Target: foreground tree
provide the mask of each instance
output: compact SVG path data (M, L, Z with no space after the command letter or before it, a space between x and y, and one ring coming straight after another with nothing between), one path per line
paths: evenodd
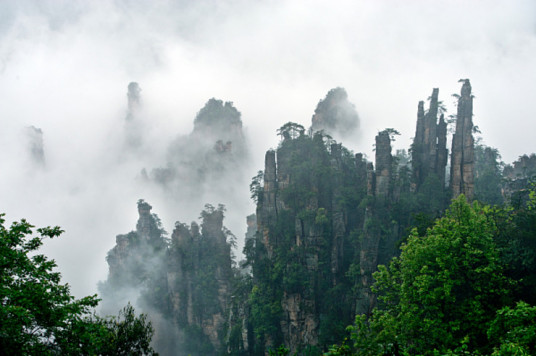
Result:
M35 254L45 238L55 238L63 232L59 227L49 227L37 229L38 237L32 237L34 227L24 220L12 224L10 228L5 227L4 214L0 214L0 321L0 354L21 355L71 354L76 355L92 354L111 355L142 354L155 354L150 345L153 330L151 325L144 316L136 317L133 308L129 305L120 313L119 318L102 318L94 315L94 307L100 302L96 295L76 299L71 295L69 285L60 283L61 273L53 271L57 264L42 254Z
M445 216L422 236L414 229L398 258L394 258L388 267L379 266L379 271L374 274L379 300L383 303L382 308L376 310L368 323L363 317L358 317L354 332L355 346L361 354L397 354L403 352L411 354L434 354L434 349L442 354L452 351L459 352L466 350L487 353L491 351L488 340L487 331L495 317L495 312L508 303L512 284L504 275L498 249L493 240L495 225L486 208L477 204L469 205L463 195L453 201Z

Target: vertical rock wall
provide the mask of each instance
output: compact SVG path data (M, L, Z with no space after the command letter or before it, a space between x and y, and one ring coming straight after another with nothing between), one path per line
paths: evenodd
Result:
M201 213L202 219L201 227L193 221L190 226L177 222L169 245L164 238L164 231L160 228L158 216L151 214L152 206L140 199L138 203L139 218L135 230L127 234L117 236L116 245L108 254L109 273L108 280L100 286L106 313L114 313L128 301L138 304L142 311L149 314L154 324L156 331L154 340L157 350L164 355L184 354L201 355L215 355L224 350L226 331L226 320L231 298L231 284L234 278L230 246L227 240L229 233L223 226L224 210L223 205L217 208L207 205L205 210Z
M361 242L359 254L360 268L360 291L356 304L356 313L369 315L375 305L376 299L371 287L374 281L371 274L376 270L378 263L380 241L383 237L378 225L381 220L380 216L386 208L386 204L390 194L391 173L392 167L391 142L388 130L384 130L376 136L376 172L370 162L367 168L367 192L368 196L363 227L363 237Z
M424 108L424 102L420 100L418 107L416 131L411 150L412 152L412 162L414 181L417 192L430 174L435 174L443 187L445 183L445 171L447 162L448 154L446 147L446 143L447 127L443 115L440 116L439 123L437 118L439 106L438 96L439 90L434 87L430 100L429 110L425 113Z
M391 178L392 160L390 139L388 130L384 130L376 136L376 172L375 195L378 197L385 197L389 194L390 182Z
M231 295L231 281L233 277L231 266L230 246L227 242L223 226L223 209L208 208L201 214L203 219L200 230L195 222L189 227L178 222L172 236L172 244L169 252L167 276L171 303L171 311L175 324L184 334L183 347L190 352L200 354L205 353L214 354L222 350L222 344L225 334L225 322ZM199 329L203 335L194 332ZM209 341L211 347L205 343Z
M34 164L39 167L45 167L45 157L43 137L43 131L39 128L32 126L26 127L26 135L30 156L31 159Z
M451 169L451 183L452 197L454 198L463 193L468 200L472 200L474 193L474 139L472 134L473 128L472 115L473 117L473 97L471 94L471 87L469 79L464 79L461 94L458 100L456 127L452 142Z
M141 98L141 89L138 83L132 82L128 84L127 99L127 114L125 120L125 125L126 143L131 148L140 148L143 143L143 138L144 126L145 126L140 117L142 107Z

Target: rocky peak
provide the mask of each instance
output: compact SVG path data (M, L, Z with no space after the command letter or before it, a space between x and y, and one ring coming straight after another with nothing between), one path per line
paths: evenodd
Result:
M438 122L437 116L439 112L438 88L434 88L430 100L429 108L427 112L424 111L424 101L419 101L418 106L416 132L411 150L412 154L412 160L413 174L417 191L425 181L431 174L435 174L444 187L445 176L445 172L448 156L448 152L446 149L446 143L447 127L442 113Z
M389 192L389 186L391 175L392 163L391 146L391 142L389 130L383 130L376 137L376 154L375 158L376 172L375 195L378 196L387 196Z
M359 125L359 118L357 113L353 104L348 101L348 96L346 90L340 86L329 91L324 99L319 102L312 117L312 124L311 129L314 131L318 131L323 130L330 134L337 134L344 137L352 133Z
M140 117L142 105L141 100L141 89L138 83L132 82L128 84L127 99L127 114L125 120L125 126L126 142L130 148L140 148L143 143L144 124Z
M141 105L141 95L140 97L141 88L137 82L131 82L128 86L127 98L128 100L128 113L126 119L131 121L139 110Z
M138 208L139 218L136 227L136 231L139 235L144 241L152 241L156 239L160 239L162 231L156 218L151 212L152 206L143 200L141 199L137 202Z
M32 126L26 127L26 135L28 143L29 151L31 159L36 165L41 166L45 166L45 158L43 138L43 131L39 128Z
M211 98L207 102L203 108L199 111L194 121L194 133L201 133L205 135L209 135L227 141L230 137L241 136L242 123L241 114L233 105L233 103L229 101L224 103L222 100Z
M210 205L206 205L204 210L201 214L203 220L201 226L201 233L203 237L209 238L214 240L219 243L225 244L226 240L225 236L222 232L224 215L224 208L221 204L217 209Z
M461 94L458 99L456 122L456 127L452 142L451 169L451 183L452 197L454 198L463 193L470 201L474 196L474 149L473 126L472 115L473 117L473 97L471 94L471 87L469 79L464 79L461 90Z

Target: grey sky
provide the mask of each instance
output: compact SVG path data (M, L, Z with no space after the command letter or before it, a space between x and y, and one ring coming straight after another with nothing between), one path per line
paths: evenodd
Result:
M371 155L375 133L389 126L402 132L394 147L407 149L414 133L418 100L425 100L437 86L450 114L455 112L451 95L460 91L459 78L470 78L475 96L474 123L480 127L485 144L498 148L507 163L522 154L535 152L536 92L536 2L530 0L446 1L65 1L5 1L0 2L0 163L0 208L10 220L24 218L37 225L60 225L68 232L45 249L57 261L76 294L96 292L95 282L106 277L105 253L114 245L115 235L133 230L136 220L135 200L142 197L151 203L169 231L177 218L186 223L197 217L202 207L186 202L167 203L164 197L136 181L140 169L164 165L166 144L177 135L190 133L195 115L210 97L233 102L240 112L252 146L254 164L246 181L264 164L264 151L277 145L276 129L289 120L308 126L317 103L332 87L345 87L360 116L361 128L353 140L342 141L348 148ZM141 85L151 149L141 157L121 156L124 117L126 113L126 87L131 80ZM47 170L35 172L24 157L23 127L33 125L44 130ZM232 211L228 203L228 226L241 239L245 230L245 216L254 211L246 184ZM217 205L217 197L206 196L199 199Z

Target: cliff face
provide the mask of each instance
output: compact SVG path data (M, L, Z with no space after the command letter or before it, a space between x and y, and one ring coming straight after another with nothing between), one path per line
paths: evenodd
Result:
M221 199L229 200L235 197L233 187L225 182L230 180L246 184L243 177L244 169L248 163L249 153L242 127L241 113L234 107L232 102L225 102L212 98L205 105L197 114L194 121L194 129L190 134L177 137L168 147L166 166L153 169L147 174L148 178L159 185L168 193L183 198L185 197L200 204L205 202L197 200L206 192Z
M143 135L145 123L142 121L141 114L142 110L141 91L139 84L135 82L131 82L128 86L127 97L127 113L125 120L126 143L129 148L134 149L140 148L143 143Z
M235 277L232 268L231 248L230 244L234 237L223 225L224 211L223 205L216 208L208 205L201 214L202 222L200 226L194 221L190 226L177 222L169 244L164 237L164 232L160 226L158 217L151 213L152 206L141 200L137 203L139 216L135 231L116 237L116 245L108 252L109 277L100 287L105 313L113 313L129 301L137 303L143 312L148 313L153 320L156 331L154 340L156 349L163 355L172 355L183 353L195 355L214 355L223 350L227 341L226 336L228 327L226 323L231 297L231 285Z
M324 99L319 102L312 118L312 124L311 128L313 132L323 130L327 133L339 137L349 137L359 126L359 117L353 104L348 101L348 95L344 88L339 87L330 90Z
M224 208L207 205L200 224L194 222L188 225L177 222L169 242L166 238L157 217L151 213L151 206L143 201L138 202L139 219L135 231L117 236L116 244L107 257L110 268L109 280L103 284L103 297L116 296L134 289L141 290L139 302L149 313L156 313L168 323L157 327L157 340L163 329L172 330L177 343L161 350L162 354L216 355L220 353L262 355L269 349L283 344L299 354L318 354L344 337L344 328L352 323L356 314L369 314L376 305L376 297L371 288L374 282L373 275L379 264L386 264L399 253L399 245L411 226L424 230L445 209L448 191L445 185L447 127L437 89L433 89L429 108L426 112L422 101L418 106L416 135L411 150L411 165L408 154L400 150L393 156L391 143L397 130L387 128L376 136L374 165L361 154L353 154L323 131L305 133L303 126L289 122L277 131L282 139L277 149L266 151L264 167L251 183L252 196L257 203L256 214L249 216L244 254L246 258L242 271L233 267L231 248L233 235L223 227ZM241 115L231 104L211 99L197 116L192 134L173 147L168 173L173 184L183 181L179 174L191 174L197 184L209 182L212 173L220 173L220 183L226 180L235 151L235 141L228 144L226 136L241 138ZM464 82L458 106L458 119L452 145L451 191L455 194L473 195L474 148L472 133L472 101L469 80ZM339 92L330 92L314 113L313 129L329 118L331 108L347 97ZM206 134L208 141L197 145L193 140ZM486 161L498 160L484 151ZM184 150L184 160L178 160L180 150ZM210 155L221 158L217 166ZM206 161L192 162L202 155Z
M201 229L195 222L188 226L178 222L172 235L168 262L167 277L169 288L169 295L171 302L171 313L174 323L184 334L182 345L188 353L197 354L211 354L221 350L224 343L226 314L230 303L232 276L230 246L227 241L228 233L223 227L223 207L215 208L208 206L202 214Z
M387 203L391 195L393 160L391 153L391 141L388 130L379 133L376 137L376 155L375 159L376 167L376 172L371 162L367 169L367 201L364 222L362 228L363 233L359 250L360 281L359 286L361 291L357 298L356 309L356 313L369 315L376 303L376 299L371 287L374 281L372 276L372 272L376 271L380 254L380 242L383 236L384 244L390 244L389 236L379 229L378 221L383 225L384 229L388 229L390 222L385 220L385 212L387 208Z
M445 173L448 157L448 150L446 149L447 135L447 126L442 113L438 121L438 110L439 106L438 95L439 91L436 87L431 94L429 110L425 113L424 110L424 102L420 101L418 105L417 124L416 131L412 148L412 165L415 185L418 192L429 176L433 173L438 179L443 188L445 185Z
M347 274L357 252L355 243L350 236L363 222L363 211L358 206L366 191L365 164L361 155L353 156L344 148L319 133L312 137L304 135L293 138L286 135L277 151L266 152L263 193L257 208L258 236L255 249L248 258L253 260L253 271L254 295L252 312L256 317L252 321L259 339L264 341L264 346L276 346L283 343L291 348L292 352L302 350L305 346L326 345L336 332L332 327L343 319L345 323L353 313L355 307L348 295L342 291L350 289L354 282ZM337 289L341 292L339 303L334 304L331 298ZM263 306L265 296L273 306L272 312L268 312ZM264 330L273 330L269 335Z
M473 124L472 120L473 110L473 97L471 94L471 87L469 79L465 79L458 102L456 124L456 129L452 141L451 172L451 180L450 184L452 192L452 197L454 198L461 194L466 195L467 199L472 200L474 193L474 151Z
M165 267L166 251L165 232L161 227L159 219L155 214L151 214L152 207L141 199L138 203L139 218L135 230L128 233L116 236L116 244L108 253L106 259L109 266L109 272L108 279L99 286L100 292L103 298L103 312L113 314L128 302L137 302L146 309L156 308L162 312L167 311L168 305L167 297L155 291L167 290L167 282L165 276Z
M389 193L392 166L391 143L390 137L388 131L382 131L375 137L376 145L376 154L375 161L376 159L375 190L375 196L382 197L386 197Z

